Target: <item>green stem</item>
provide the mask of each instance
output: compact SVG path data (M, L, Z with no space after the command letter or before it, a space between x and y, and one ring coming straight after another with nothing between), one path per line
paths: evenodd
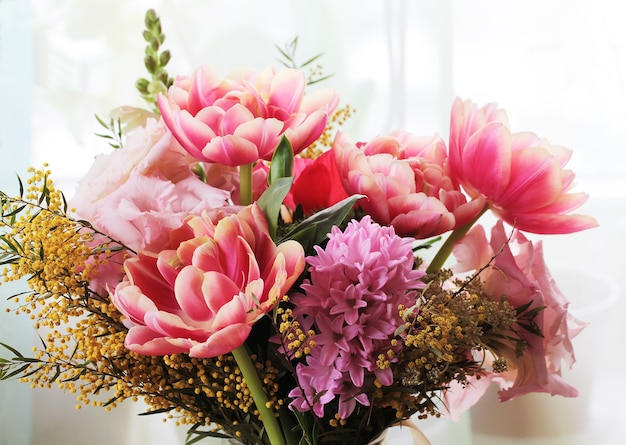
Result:
M442 269L445 262L450 255L455 244L466 235L469 230L488 209L488 205L484 205L486 206L480 211L476 217L465 225L454 230L449 236L439 250L431 262L426 270L427 273L434 273Z
M252 176L253 164L240 165L240 204L243 206L247 206L253 203L252 195Z
M284 436L274 412L268 405L269 401L255 367L244 345L243 345L231 351L240 369L252 396L261 418L271 445L285 445L285 441Z

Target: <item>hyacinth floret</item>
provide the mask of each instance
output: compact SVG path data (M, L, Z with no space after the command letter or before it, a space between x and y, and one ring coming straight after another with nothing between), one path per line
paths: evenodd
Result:
M316 415L323 417L324 406L334 400L338 403L340 418L345 419L351 415L358 403L367 407L371 403L363 390L375 384L390 386L393 382L393 371L387 364L395 361L395 355L401 346L396 333L404 323L399 312L400 307L414 305L419 289L425 287L421 279L425 273L415 269L415 259L412 248L413 239L399 237L392 227L381 226L366 216L359 221L353 219L342 232L337 226L332 229L326 247L315 246L316 254L307 258L310 276L300 287L304 292L291 296L294 318L307 330L312 329L316 334L311 338L314 344L305 362L298 365L299 387L291 392L292 408L301 411L313 410ZM381 355L388 359L380 361Z

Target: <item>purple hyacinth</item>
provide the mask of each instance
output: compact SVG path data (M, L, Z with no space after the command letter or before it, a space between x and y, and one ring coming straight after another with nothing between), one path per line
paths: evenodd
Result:
M317 255L306 258L310 268L310 279L305 281L301 287L304 293L298 293L290 297L295 306L293 315L305 330L311 329L316 333L312 339L315 345L306 359L306 364L298 365L297 373L300 386L289 394L294 398L291 407L303 412L312 409L319 418L323 416L324 405L338 397L340 418L346 418L356 409L356 403L367 406L371 403L361 390L376 383L388 386L394 381L391 367L381 365L381 357L392 362L401 345L395 332L404 322L399 314L399 306L413 306L418 289L424 288L423 271L414 270L413 239L398 237L392 227L381 226L366 216L362 220L350 222L343 233L337 226L332 229L326 249L316 246Z

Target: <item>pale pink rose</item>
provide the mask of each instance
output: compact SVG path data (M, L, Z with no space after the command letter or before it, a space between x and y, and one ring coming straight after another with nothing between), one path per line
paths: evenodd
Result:
M173 232L168 248L158 253L141 253L125 262L126 277L116 288L112 296L113 303L127 318L127 323L130 327L125 342L127 348L140 354L159 355L184 352L193 357L213 357L227 353L242 345L250 333L252 326L282 298L303 272L305 264L303 247L295 241L287 241L276 246L270 236L264 215L257 205L253 204L232 215L213 215L222 218L216 221L206 215L189 218L181 228Z
M477 225L454 247L454 254L458 261L454 272L463 272L476 270L483 266L497 253L492 265L479 275L486 291L498 301L503 295L512 306L520 307L532 301L530 309L545 306L535 320L544 338L526 331L520 325L517 330L528 344L528 350L520 358L516 353L515 344L505 339L498 345L493 345L496 353L507 358L511 369L505 373L497 374L489 373L485 378L499 382L501 389L498 396L503 401L531 392L542 392L569 397L577 396L578 391L564 380L561 374L563 367L570 368L576 360L571 340L586 326L568 311L568 301L558 288L551 276L544 261L541 242L534 243L525 238L521 232L515 231L509 243L503 224L500 220L492 230L491 240L487 241L483 227ZM477 400L476 395L466 394L470 400Z
M472 102L456 99L452 109L450 135L450 164L453 177L472 198L485 198L491 210L500 218L521 230L536 233L570 233L598 226L596 220L589 216L570 213L586 201L587 195L583 193L570 193L575 173L564 168L571 155L571 150L551 144L531 132L511 133L505 113L492 104L479 108Z
M205 184L190 169L194 162L166 130L162 122L149 120L146 127L139 127L129 135L124 147L109 154L99 156L83 179L79 183L76 193L69 206L75 209L76 216L88 221L97 229L134 250L147 249L160 250L171 230L180 226L186 216L226 205L229 192Z
M179 77L165 96L159 95L158 104L163 118L171 132L187 151L198 160L232 166L249 164L262 160L270 161L274 151L283 135L288 138L296 155L315 141L325 129L328 117L338 105L338 96L333 90L324 90L305 95L306 80L303 72L293 69L277 70L271 67L259 73L246 70L222 79L210 67L201 67L195 71L191 77Z
M78 209L86 209L116 189L127 180L130 175L158 176L171 181L176 182L191 175L190 166L193 162L171 136L161 120L148 119L145 127L138 127L133 132L129 133L123 149L117 149L110 153L97 156L90 169L79 183L72 204Z
M200 214L205 210L223 206L227 195L221 190L212 188L196 178L190 177L176 183L149 176L131 175L125 183L98 203L98 208L89 220L93 225L125 245L135 250L159 251L167 241L171 230L180 227L187 216Z
M478 215L486 203L480 198L469 202L448 174L447 159L444 142L438 136L421 137L399 132L375 138L367 143L352 143L345 134L339 132L336 137L332 148L335 154L336 165L344 188L348 195L361 193L367 197L359 201L359 205L378 223L393 226L399 235L415 237L419 239L441 234L464 225Z

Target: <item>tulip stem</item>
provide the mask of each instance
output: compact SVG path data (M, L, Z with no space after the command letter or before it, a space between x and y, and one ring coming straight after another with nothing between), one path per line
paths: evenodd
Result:
M456 229L450 234L430 263L426 270L427 273L435 273L442 269L445 262L452 252L454 245L467 234L469 230L488 209L488 205L484 205L486 206L479 212L475 218L463 226Z
M285 445L285 441L284 436L274 412L269 406L269 401L257 372L256 368L244 344L231 351L233 355L250 391L264 426L271 445Z
M240 173L240 205L247 206L253 203L252 196L252 175L253 165L251 164L240 165L239 175Z

